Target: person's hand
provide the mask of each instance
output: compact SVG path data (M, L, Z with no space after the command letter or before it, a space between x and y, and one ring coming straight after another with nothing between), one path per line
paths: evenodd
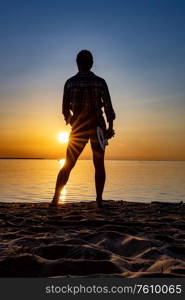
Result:
M115 132L113 128L111 127L110 126L107 130L106 135L107 139L108 139L112 138L115 134Z
M71 127L72 126L74 121L74 117L72 116L71 115L70 122Z
M71 113L71 111L66 119L66 125L70 124L71 126L72 124L72 117L73 117Z

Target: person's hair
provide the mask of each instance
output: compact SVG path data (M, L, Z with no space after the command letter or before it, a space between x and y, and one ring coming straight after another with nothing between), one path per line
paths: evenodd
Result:
M86 50L81 50L78 54L76 60L78 67L79 69L79 67L84 70L90 70L92 68L93 62L93 57L90 51Z

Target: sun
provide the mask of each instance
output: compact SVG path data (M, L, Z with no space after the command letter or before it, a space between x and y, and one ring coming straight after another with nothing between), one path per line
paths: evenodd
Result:
M69 139L69 133L67 132L61 132L57 135L59 136L57 137L59 142L62 143L68 143Z

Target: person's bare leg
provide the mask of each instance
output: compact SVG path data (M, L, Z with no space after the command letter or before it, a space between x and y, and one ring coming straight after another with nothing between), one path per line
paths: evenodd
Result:
M99 152L99 154L93 153L93 160L95 168L95 179L96 193L96 197L97 205L98 207L102 207L102 196L104 188L106 176L104 162L104 154L102 151L101 155Z
M75 142L72 140L69 142L66 155L66 161L64 167L60 170L58 175L57 178L54 196L53 195L53 199L50 205L53 206L57 206L57 204L58 204L61 192L67 182L69 178L70 173L73 167L74 167L79 156L83 150L85 146L87 141L86 140L84 141L80 139L76 139Z
M52 202L50 203L54 206L57 206L60 196L62 190L64 186L67 182L71 171L73 166L72 165L71 163L71 168L64 166L59 172L57 178L56 184L55 191Z

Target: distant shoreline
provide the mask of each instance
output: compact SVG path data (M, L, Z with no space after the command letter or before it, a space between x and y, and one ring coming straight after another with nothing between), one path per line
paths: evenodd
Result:
M7 158L9 157L1 158L0 156L0 159L35 159L33 160L38 159L48 159L46 158L15 158L17 157L13 158Z
M167 162L185 162L185 160L170 160L160 159L156 160L152 159L154 160L144 159L114 159L116 158L108 159L110 158L104 160L124 161L141 161L141 162L143 161L164 162L162 161ZM63 158L34 158L29 157L25 158L20 157L22 158L12 157L14 158L4 157L0 157L0 160L59 160ZM78 159L81 160L92 160L91 158L87 158L85 159Z

